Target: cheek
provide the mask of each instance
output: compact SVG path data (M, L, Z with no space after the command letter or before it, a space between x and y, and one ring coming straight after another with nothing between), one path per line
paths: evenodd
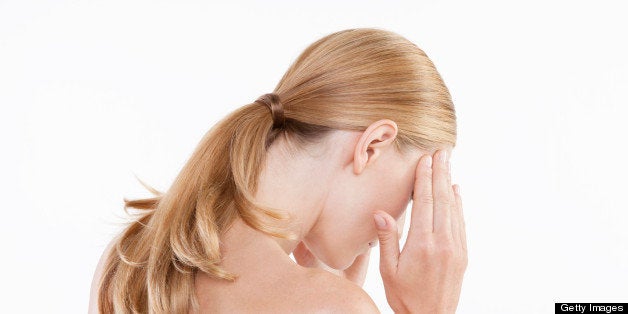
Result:
M414 188L414 177L413 173L407 173L398 180L383 187L384 192L387 196L382 198L378 201L379 209L383 210L392 216L396 220L400 219L405 211L411 203L410 197Z

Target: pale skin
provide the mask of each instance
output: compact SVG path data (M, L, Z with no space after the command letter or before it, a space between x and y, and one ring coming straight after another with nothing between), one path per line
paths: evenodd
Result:
M271 237L251 228L240 220L235 222L222 239L223 266L229 271L241 275L235 283L215 280L200 272L196 278L196 293L201 306L201 313L237 312L308 313L380 313L372 299L362 290L371 246L380 241L380 269L389 305L397 313L455 313L467 261L466 239L461 199L451 182L448 164L439 162L441 151L429 152L415 150L405 155L396 151L392 145L398 130L395 121L384 119L372 123L364 132L336 130L322 142L309 148L307 152L288 153L285 139L280 137L271 146L259 182L256 200L269 206L289 210L295 222L287 227L299 236L293 241ZM413 199L409 234L400 253L399 240L405 208ZM95 313L95 293L93 285L89 313ZM378 214L386 224L378 229L378 220L372 214ZM434 161L431 167L424 166L424 161L433 156ZM451 152L451 147L445 147L444 151ZM290 259L291 252L297 263Z

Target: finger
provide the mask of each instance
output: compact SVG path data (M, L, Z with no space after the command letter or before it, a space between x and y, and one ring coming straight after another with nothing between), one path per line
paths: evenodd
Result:
M451 238L451 206L453 201L452 196L450 193L451 186L449 183L449 175L448 154L448 150L438 150L433 167L433 179L434 213L434 233L450 238Z
M452 185L450 190L451 190L452 197L454 201L451 206L451 223L452 237L455 244L461 245L460 232L461 227L460 222L461 217L460 216L459 209L455 200L455 190L457 185Z
M452 184L451 158L451 152L449 152L448 161L447 165L448 169L447 181L449 198L451 200L450 207L451 235L453 240L456 244L460 243L458 230L459 228L459 220L458 216L456 212L457 211L455 197L454 187Z
M396 274L398 261L400 252L399 251L398 229L395 222L394 218L385 212L379 210L374 213L374 219L378 234L380 249L380 271L383 277L384 278Z
M467 249L466 230L463 212L462 199L461 201L460 189L459 185L456 185L455 192L456 205L457 209L458 209L457 214L459 218L459 230L458 228L459 237L462 247L466 252Z
M403 234L403 229L405 225L406 212L404 211L400 217L397 221L398 233L398 239L402 239L401 238Z
M433 232L433 203L434 201L432 191L432 170L433 158L429 153L421 157L417 166L415 175L414 190L410 221L410 225L407 237L414 240L410 241L406 240L406 243L415 241L423 235L430 234Z

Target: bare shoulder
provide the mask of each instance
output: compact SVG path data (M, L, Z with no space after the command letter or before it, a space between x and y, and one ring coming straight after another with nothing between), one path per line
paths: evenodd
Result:
M327 313L380 313L376 305L370 296L357 284L321 269L313 269L308 269L307 275L313 291L312 294L317 296L310 299L313 303L308 305L308 307Z

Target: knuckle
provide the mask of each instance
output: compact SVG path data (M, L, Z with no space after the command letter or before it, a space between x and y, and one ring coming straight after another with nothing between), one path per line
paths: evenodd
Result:
M426 241L418 244L418 250L422 255L431 256L435 255L437 251L436 249L436 245L430 241Z
M445 205L451 205L451 201L448 195L441 195L436 198L437 202L442 204Z
M454 248L450 245L441 245L438 251L438 255L444 260L449 261L453 260L456 256L456 254Z
M421 194L418 199L419 203L427 205L431 205L434 203L434 199L433 195L429 194Z
M379 231L378 238L380 243L380 247L381 245L385 245L387 244L393 240L393 237L392 232L384 231Z

